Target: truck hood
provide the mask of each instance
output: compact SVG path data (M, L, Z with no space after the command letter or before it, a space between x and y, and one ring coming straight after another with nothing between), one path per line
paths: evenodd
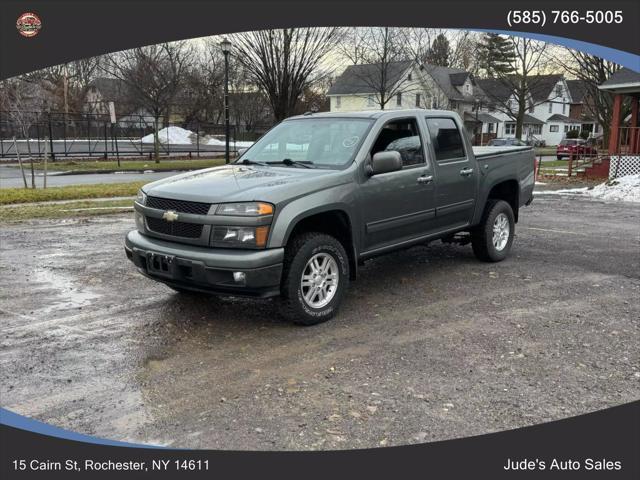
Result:
M181 174L154 182L144 186L143 191L148 195L166 198L211 203L242 201L266 201L276 204L283 200L341 183L338 179L344 172L340 171L291 167L248 165L225 165Z

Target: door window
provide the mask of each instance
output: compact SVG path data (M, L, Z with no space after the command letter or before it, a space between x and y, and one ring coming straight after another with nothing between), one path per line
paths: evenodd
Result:
M432 142L435 152L436 161L441 161L465 157L465 153L463 143L463 139L457 126L453 120L449 118L427 118L426 120Z
M403 167L425 163L424 151L416 121L415 119L402 119L387 123L380 132L371 151L371 155L383 151L398 151L402 156Z

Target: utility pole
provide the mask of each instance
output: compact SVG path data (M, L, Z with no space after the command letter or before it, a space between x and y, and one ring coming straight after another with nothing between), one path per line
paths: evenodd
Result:
M230 128L229 105L229 55L232 45L230 41L224 38L220 44L221 49L224 55L225 65L224 88L224 105L225 127L225 163L229 164L230 158Z

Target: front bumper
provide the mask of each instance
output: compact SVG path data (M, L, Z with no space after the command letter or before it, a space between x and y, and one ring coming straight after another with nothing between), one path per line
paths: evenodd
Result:
M125 249L127 256L138 268L141 273L157 281L179 288L214 293L266 297L278 295L284 255L284 248L260 250L225 249L202 247L166 241L143 235L135 230L128 233L125 240ZM153 268L152 261L158 267L158 258L162 268ZM243 273L241 281L233 273Z

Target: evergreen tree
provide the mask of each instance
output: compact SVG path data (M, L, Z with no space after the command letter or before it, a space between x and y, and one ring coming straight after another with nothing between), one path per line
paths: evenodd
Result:
M487 32L478 47L478 57L480 70L483 70L488 77L494 77L501 76L512 73L514 69L515 55L513 44L507 39L497 34Z
M433 41L431 46L427 52L426 57L426 61L428 64L440 66L444 67L448 67L450 62L451 50L449 42L445 35L441 33Z

